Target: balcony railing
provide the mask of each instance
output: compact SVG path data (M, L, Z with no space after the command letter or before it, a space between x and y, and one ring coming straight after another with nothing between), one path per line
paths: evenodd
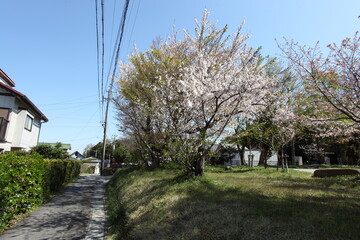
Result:
M0 142L1 142L5 141L5 137L7 126L9 122L8 120L2 117L0 117Z

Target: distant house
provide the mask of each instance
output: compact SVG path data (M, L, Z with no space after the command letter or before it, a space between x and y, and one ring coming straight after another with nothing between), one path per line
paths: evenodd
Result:
M249 160L252 158L252 165L254 166L258 166L258 165L260 158L261 151L258 149L254 149L250 150L247 148L245 148L244 157L245 162L247 165L251 165L250 164ZM236 166L241 165L240 157L239 153L236 153L231 156L231 158L228 162L224 162L224 165L228 166L229 165ZM273 152L271 156L267 159L267 164L269 165L273 165L273 166L277 165L278 160L276 152Z
M70 155L70 157L78 160L82 160L86 158L82 155L82 154L77 151L76 151Z
M215 155L216 156L211 159L213 165L214 164L223 164L226 166L240 166L241 164L240 155L234 146L225 144L214 144L211 150ZM259 163L261 151L260 149L251 149L245 148L244 155L244 160L246 165L250 165L252 160L252 166L257 166ZM267 159L267 164L270 165L277 165L277 161L278 161L277 155L275 151L273 151L271 156Z
M26 95L14 89L15 84L5 72L0 69L0 152L7 151L26 150L30 150L30 148L37 145L42 123L49 122L47 118Z

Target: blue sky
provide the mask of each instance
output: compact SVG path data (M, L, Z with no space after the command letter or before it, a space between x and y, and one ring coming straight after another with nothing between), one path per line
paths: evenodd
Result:
M16 89L29 97L43 112L49 118L49 122L43 125L39 141L71 143L73 151L77 150L82 152L87 144L95 144L102 140L103 128L98 93L95 15L95 0L12 0L0 2L0 68L4 70L16 84ZM164 38L171 32L174 26L177 30L187 29L191 31L195 27L194 18L200 19L205 8L210 11L212 20L218 22L218 28L228 24L230 33L234 32L245 17L246 21L244 32L252 34L248 42L253 47L262 46L262 52L274 57L280 52L274 39L280 40L284 37L295 40L303 44L312 45L319 40L323 47L332 42L339 42L346 37L352 37L360 28L360 0L305 0L301 1L291 0L255 0L251 1L227 0L131 0L120 55L120 60L125 61L135 43L140 50L147 50L156 36ZM116 0L105 0L105 73L108 74L111 56L124 1ZM117 129L113 108L110 112L108 137L121 136Z

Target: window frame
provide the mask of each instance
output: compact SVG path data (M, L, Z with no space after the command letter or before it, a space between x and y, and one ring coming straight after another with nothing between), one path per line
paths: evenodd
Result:
M28 114L27 114L25 119L25 123L24 128L25 129L31 132L32 130L32 129L34 122L34 118Z

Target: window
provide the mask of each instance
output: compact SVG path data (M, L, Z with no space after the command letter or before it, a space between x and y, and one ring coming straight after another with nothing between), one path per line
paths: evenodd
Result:
M25 122L25 129L29 131L33 130L32 129L33 122L33 118L28 115L27 116Z
M5 141L5 137L7 126L9 122L8 119L9 113L9 109L1 108L0 109L0 142L4 142ZM1 153L1 148L0 151Z

